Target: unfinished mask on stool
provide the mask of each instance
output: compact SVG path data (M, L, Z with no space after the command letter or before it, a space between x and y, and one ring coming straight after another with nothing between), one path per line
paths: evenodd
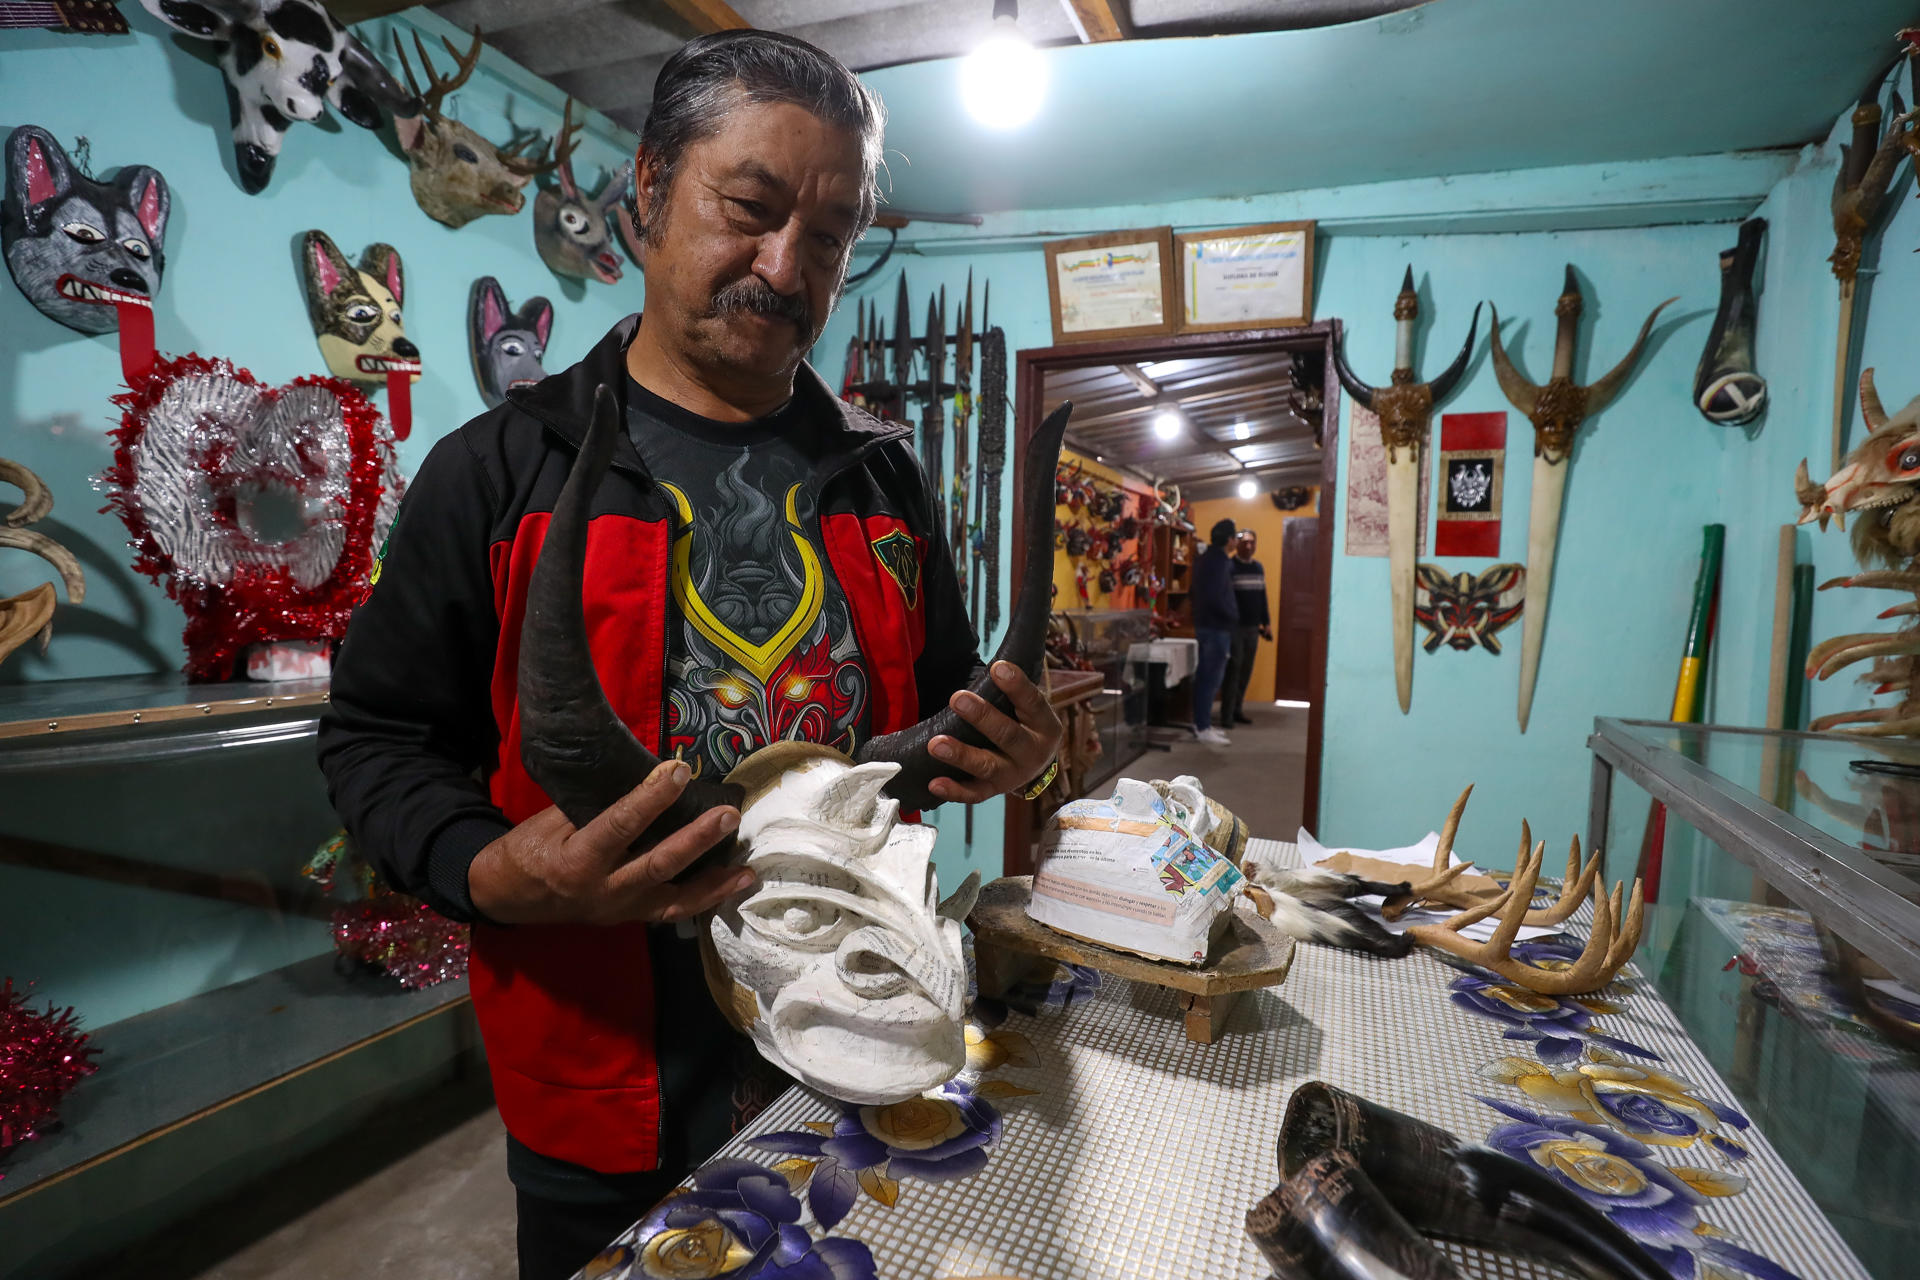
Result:
M869 1105L900 1101L947 1082L965 1065L963 1023L966 979L960 924L978 888L974 875L948 903L936 905L937 879L930 859L936 833L931 827L899 823L899 803L881 793L900 767L884 761L858 765L830 747L783 742L758 751L727 778L745 791L738 841L760 884L749 895L713 914L708 925L707 979L724 1014L754 1040L762 1055L798 1079L842 1101Z

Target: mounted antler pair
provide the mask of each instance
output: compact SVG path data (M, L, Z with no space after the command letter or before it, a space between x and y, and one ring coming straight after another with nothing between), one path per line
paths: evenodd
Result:
M19 487L24 500L0 521L0 546L30 551L53 565L66 588L70 604L84 601L86 580L74 555L53 538L25 527L45 517L53 507L52 495L43 481L26 466L0 457L0 481ZM43 654L52 632L52 617L57 603L54 585L50 581L0 601L0 662L31 638L37 638Z
M1416 925L1406 931L1415 941L1453 954L1493 972L1514 984L1544 995L1570 995L1596 991L1611 982L1630 959L1642 935L1644 907L1641 883L1636 878L1623 914L1623 886L1617 883L1608 896L1598 879L1598 851L1582 867L1577 837L1570 850L1567 876L1555 905L1536 911L1530 908L1544 860L1544 841L1533 845L1530 827L1524 821L1514 875L1503 892L1436 925ZM1514 959L1510 950L1522 925L1552 926L1570 919L1590 890L1595 901L1591 932L1578 958L1565 968L1550 968ZM1436 858L1436 876L1407 893L1401 911L1415 900L1444 894L1470 864L1446 869L1458 823L1472 788L1468 787L1450 812ZM1459 931L1497 914L1500 920L1490 940L1476 944Z

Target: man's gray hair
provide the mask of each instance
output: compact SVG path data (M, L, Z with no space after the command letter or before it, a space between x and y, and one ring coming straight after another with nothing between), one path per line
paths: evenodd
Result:
M792 103L860 138L862 156L862 187L858 223L848 243L865 233L876 215L885 118L882 100L837 59L809 43L783 33L761 30L727 30L700 37L682 46L659 71L640 143L656 175L647 209L632 211L643 241L655 233L686 147L718 132L728 111L740 103Z

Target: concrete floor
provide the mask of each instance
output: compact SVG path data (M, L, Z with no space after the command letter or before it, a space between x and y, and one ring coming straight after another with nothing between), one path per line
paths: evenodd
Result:
M152 1280L515 1280L514 1199L504 1171L504 1131L481 1074L426 1103L340 1140L257 1195L250 1195L143 1248L136 1274ZM1255 725L1230 729L1231 746L1211 747L1185 740L1166 752L1151 751L1124 771L1134 778L1165 778L1192 773L1212 796L1247 821L1257 837L1291 840L1300 822L1307 711L1264 704L1246 708ZM111 1265L93 1275L127 1275Z

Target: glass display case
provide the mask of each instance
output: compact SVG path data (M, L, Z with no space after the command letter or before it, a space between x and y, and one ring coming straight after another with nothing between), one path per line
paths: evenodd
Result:
M325 1062L465 1005L465 979L409 991L383 974L336 958L331 914L341 903L303 875L303 865L339 828L314 757L325 682L191 686L176 678L144 677L0 687L0 974L29 991L31 1008L71 1006L92 1038L97 1068L64 1098L56 1125L0 1155L0 1238L23 1239L9 1226L44 1222L50 1203L36 1194Z
M1590 837L1605 850L1609 878L1642 877L1648 912L1638 963L1867 1268L1884 1280L1909 1275L1920 1250L1920 1213L1912 1197L1920 1182L1920 742L1601 719L1588 743L1594 755Z

